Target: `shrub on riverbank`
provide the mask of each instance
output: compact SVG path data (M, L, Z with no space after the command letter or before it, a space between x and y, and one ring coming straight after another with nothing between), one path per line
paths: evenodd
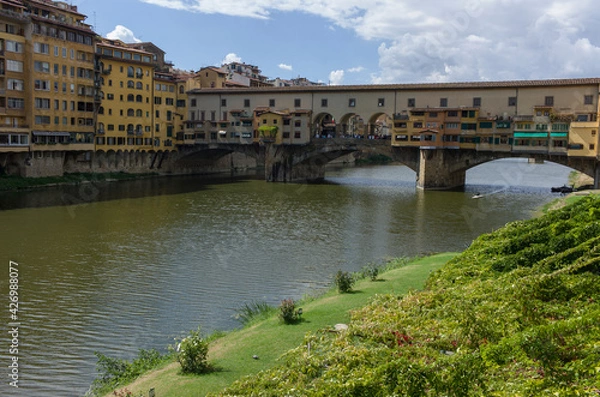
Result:
M430 277L425 291L410 293L403 297L393 294L378 295L368 306L353 312L349 330L339 334L323 331L308 333L303 344L285 355L281 365L237 382L218 395L310 396L339 395L357 396L394 395L402 396L549 395L600 395L600 231L600 197L587 197L569 206L532 220L512 223L494 233L481 236L468 249Z

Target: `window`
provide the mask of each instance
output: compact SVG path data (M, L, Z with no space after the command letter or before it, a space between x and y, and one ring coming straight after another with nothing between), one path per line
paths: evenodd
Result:
M127 88L134 88L135 86L135 85L134 81L130 80L128 80L127 83Z
M11 52L19 53L23 53L23 44L18 42L8 40L7 42L6 40L6 51Z
M50 99L46 98L35 98L35 108L38 109L50 109Z
M127 77L134 77L134 70L133 66L129 66L127 69Z
M440 107L447 107L448 105L448 99L446 98L440 98Z
M221 105L222 107L226 107L227 105L227 100L225 99L221 99Z
M275 99L269 99L269 107L275 107Z
M19 61L12 60L8 59L10 60L6 60L6 67L8 71L19 72L23 72L23 62Z
M481 107L481 97L474 97L473 100L473 107Z
M141 103L143 102L143 98L142 95L137 95L136 98L136 102Z
M191 107L196 107L197 105L197 100L195 99L191 99Z
M46 80L42 80L36 79L34 82L34 89L36 90L40 90L49 91L50 89L50 81Z
M301 127L302 123L301 124L301 120L295 120L294 122L294 126L297 127Z
M408 98L408 102L407 106L410 107L415 107L416 103L416 102L415 98Z
M50 71L50 67L48 62L38 61L34 61L34 69L36 72L40 72L49 73Z
M517 106L517 97L509 97L508 100L508 106L515 107L513 106Z
M162 97L154 97L154 104L158 105L162 104Z
M546 96L545 98L544 105L547 106L554 106L554 97L552 96Z
M295 99L294 100L294 107L297 108L301 107L301 99L297 98Z
M294 134L294 138L296 139L300 139L301 137L301 132L296 131Z
M377 106L380 107L386 106L385 105L385 98L378 98Z
M589 150L595 150L595 144L589 144Z
M250 106L250 99L244 99L244 107L249 108Z
M8 108L13 109L23 109L24 107L24 99L20 98L8 98L7 101Z
M349 107L355 107L356 105L356 99L354 98L350 98L348 104Z
M421 122L414 122L413 124L413 128L421 128L423 127L423 123Z
M50 116L35 115L35 124L39 125L42 124L49 124L51 123Z
M490 120L490 122L480 122L480 123L479 127L483 129L489 129L493 128L493 124Z
M23 91L24 89L24 81L19 79L15 79L9 78L7 81L7 90Z
M34 42L34 52L36 53L45 54L49 54L49 45L45 43Z
M584 104L587 105L593 105L593 99L594 99L593 95L585 95L584 98Z
M586 114L580 114L576 116L576 121L579 122L587 122L588 120L588 115Z
M321 101L321 107L328 107L328 99L324 98L322 98Z
M448 117L458 117L458 111L448 111L447 114Z

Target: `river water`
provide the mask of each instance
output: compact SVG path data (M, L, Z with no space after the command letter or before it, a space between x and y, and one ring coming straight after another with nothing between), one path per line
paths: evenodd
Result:
M570 169L552 164L531 164L515 159L492 162L469 170L465 192L425 192L415 188L415 173L403 166L381 166L333 169L327 173L325 185L275 184L249 177L210 179L189 176L109 183L91 182L85 185L0 194L0 297L3 301L0 365L8 375L10 335L8 263L18 262L19 302L19 393L8 385L9 378L1 373L0 395L39 396L83 396L95 376L96 351L114 357L131 359L141 347L163 349L177 337L201 324L206 332L231 329L239 325L233 317L240 305L261 299L275 305L285 298L297 298L328 286L336 270L358 271L363 265L398 256L412 256L423 253L464 250L477 235L499 228L510 221L529 218L534 210L554 197L549 187L566 184ZM480 199L471 199L476 192L485 196Z

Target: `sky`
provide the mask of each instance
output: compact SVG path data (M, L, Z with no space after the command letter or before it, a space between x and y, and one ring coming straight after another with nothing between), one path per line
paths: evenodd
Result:
M600 77L600 10L596 0L436 0L165 0L66 0L88 17L87 22L102 36L127 42L151 41L167 53L166 58L181 69L196 71L205 66L219 66L225 62L236 61L258 66L266 77L286 79L304 77L312 81L335 85L478 81L592 77Z

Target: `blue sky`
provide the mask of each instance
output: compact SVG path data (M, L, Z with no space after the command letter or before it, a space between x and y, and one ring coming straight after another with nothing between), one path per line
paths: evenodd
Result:
M256 65L270 78L290 78L299 76L331 84L368 84L590 77L600 77L600 8L595 0L462 0L456 1L354 0L71 0L95 27L96 32L105 37L120 38L127 42L138 40L153 42L165 51L168 59L181 69L197 70L205 66L219 66L225 60L235 60Z

